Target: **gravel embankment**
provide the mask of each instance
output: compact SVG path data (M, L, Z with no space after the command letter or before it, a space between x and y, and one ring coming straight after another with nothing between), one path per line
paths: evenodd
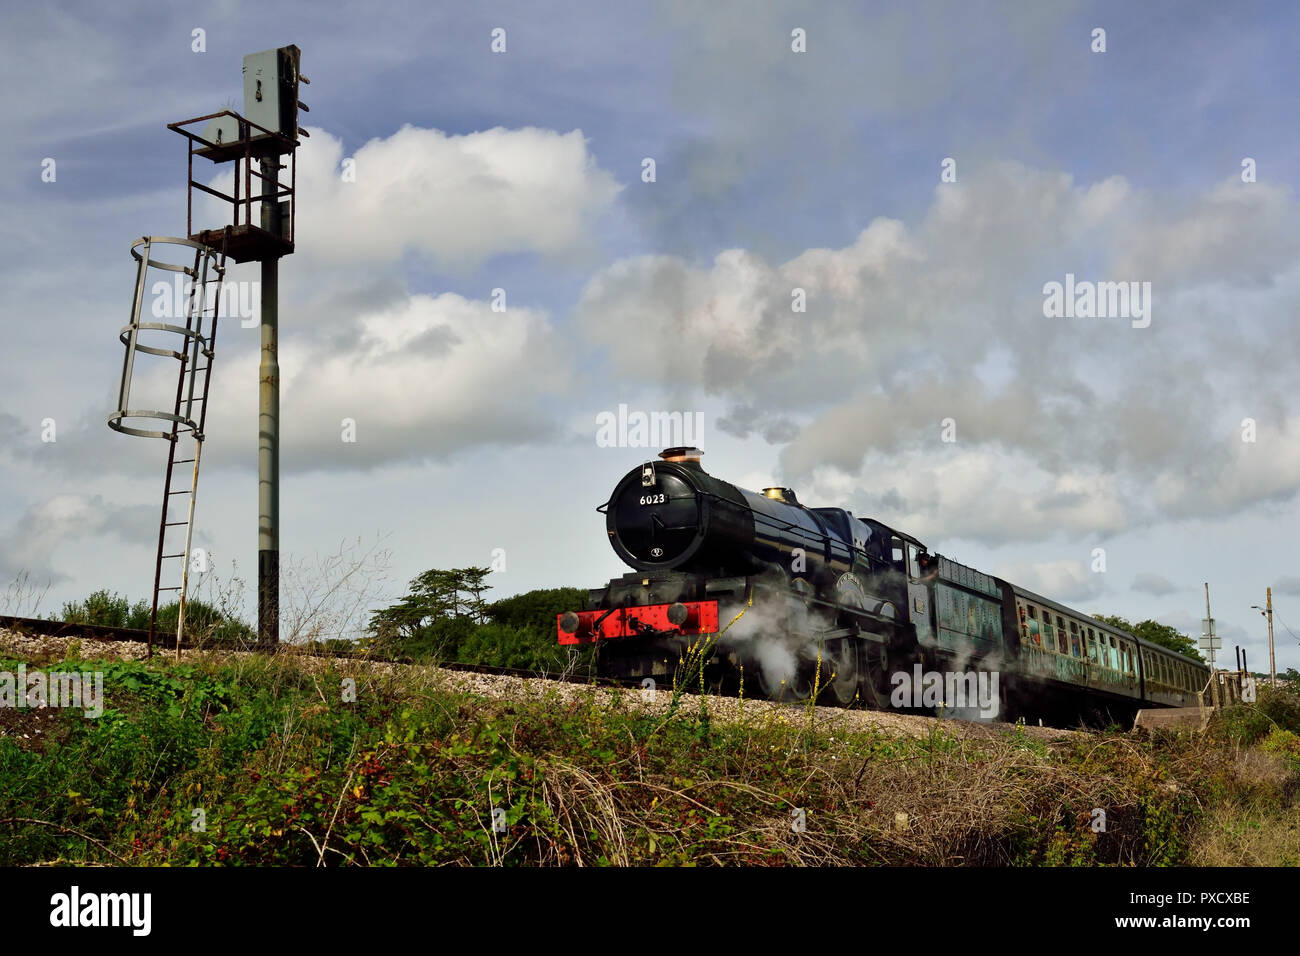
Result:
M637 689L617 689L545 679L457 671L436 667L301 656L303 666L313 669L334 666L359 669L370 675L407 679L487 698L514 700L553 700L561 704L591 698L610 706L638 709L650 714L667 713L673 698L668 690L645 696ZM1011 724L981 723L884 712L820 707L747 699L709 697L706 703L711 721L773 721L792 724L812 721L822 729L852 731L874 730L893 735L924 737L934 732L938 723L943 731L973 738L995 738L1016 730ZM23 660L44 662L62 660L75 640L81 659L139 660L147 656L144 643L24 635L15 631L0 629L0 652ZM1073 735L1074 731L1028 726L1021 729L1028 736L1045 741L1065 739ZM695 694L681 694L676 713L687 717L699 714L701 700ZM206 657L246 657L250 652L208 651L182 651L182 659ZM174 651L156 651L156 654L174 655Z

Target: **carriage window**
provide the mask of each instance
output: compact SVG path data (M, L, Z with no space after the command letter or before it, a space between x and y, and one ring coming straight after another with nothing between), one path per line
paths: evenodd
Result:
M1034 605L1027 605L1027 611L1029 619L1036 619L1036 611Z
M1069 654L1069 647L1067 639L1064 619L1058 615L1056 617L1058 648L1060 653L1065 654Z

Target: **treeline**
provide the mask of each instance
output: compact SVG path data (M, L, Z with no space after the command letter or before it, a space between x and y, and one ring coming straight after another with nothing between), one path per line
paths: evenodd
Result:
M470 567L450 570L431 569L411 580L407 593L394 604L372 612L365 636L359 640L333 639L312 643L317 649L335 651L371 651L379 655L430 661L451 661L540 670L585 669L590 662L590 648L576 650L557 644L555 623L558 613L586 607L587 592L577 588L541 589L494 601L487 600L489 568ZM65 602L57 620L143 630L149 627L150 605L144 600L133 603L116 593L100 589L81 601ZM244 646L255 644L256 632L251 625L196 598L186 601L186 636L198 643ZM175 634L178 604L174 601L159 608L157 634Z
M384 654L400 654L419 659L442 660L541 670L561 670L574 667L584 668L590 663L590 649L574 650L557 644L555 623L558 613L586 607L587 592L574 587L539 589L489 603L483 595L492 588L486 582L490 568L470 567L450 570L430 569L412 580L407 594L393 605L375 612L369 623L369 646Z
M1205 661L1197 644L1188 636L1171 627L1149 619L1133 623L1120 616L1095 614L1091 616L1112 626L1128 632L1134 636L1177 652L1196 660Z

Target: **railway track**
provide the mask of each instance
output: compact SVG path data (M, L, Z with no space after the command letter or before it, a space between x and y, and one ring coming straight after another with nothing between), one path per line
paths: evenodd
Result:
M114 641L147 643L149 633L144 630L31 618L7 616L0 616L0 628L45 636L65 638L79 638ZM187 641L182 643L182 649L192 649L194 645ZM155 642L161 649L163 645L155 633Z
M0 615L0 628L26 634L60 638L72 638L147 644L147 630ZM520 668L457 662L436 662L440 669L499 676L560 681L567 683L590 683L602 686L639 686L639 682L586 675L536 671ZM233 646L227 643L198 643L186 640L181 643L182 650L236 650L252 652L275 652L281 649L311 657L371 661L380 663L410 665L418 663L410 657L389 657L366 652L351 652L335 650L315 650L297 645L276 645L269 648L252 644L245 646ZM155 648L158 653L175 651L175 640L155 633Z

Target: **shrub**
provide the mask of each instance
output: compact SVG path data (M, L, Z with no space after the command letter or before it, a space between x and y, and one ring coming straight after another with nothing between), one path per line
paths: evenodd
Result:
M1233 704L1217 712L1213 717L1210 729L1216 736L1233 744L1244 746L1253 744L1265 737L1273 726L1272 722L1259 706L1247 704Z
M1257 708L1278 727L1300 735L1300 690L1292 683L1275 688L1260 686Z
M117 593L102 589L92 593L83 601L65 602L58 618L69 623L126 628L143 629L148 627L151 608L143 599L132 606L127 598Z

